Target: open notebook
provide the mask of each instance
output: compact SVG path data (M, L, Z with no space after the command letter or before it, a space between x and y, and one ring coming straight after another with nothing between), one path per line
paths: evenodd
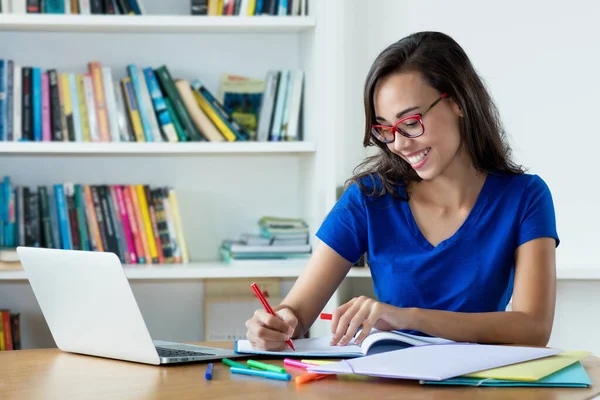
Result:
M354 340L345 346L329 345L332 336L327 336L314 338L293 340L296 351L289 348L278 352L258 350L253 349L248 340L240 340L236 341L234 350L238 353L280 355L288 355L318 357L358 357L411 347L432 344L454 343L452 341L444 339L432 337L413 335L397 331L382 331L373 329L369 335L364 339L361 345L354 344Z

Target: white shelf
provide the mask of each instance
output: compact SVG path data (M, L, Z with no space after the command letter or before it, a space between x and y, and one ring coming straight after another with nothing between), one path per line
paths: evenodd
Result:
M101 154L105 155L118 154L149 154L153 155L162 154L187 154L210 153L224 154L229 153L254 153L258 154L279 153L311 153L316 151L315 143L305 142L217 142L153 143L118 142L104 143L56 142L0 142L0 155L20 154L29 154L58 155Z
M230 265L219 262L203 262L175 265L132 266L128 265L124 267L125 274L131 280L171 280L229 278L263 278L268 277L291 278L298 277L306 265L306 260L272 260L258 261L237 261ZM557 268L557 280L600 280L600 267L580 267L576 268L562 267ZM0 281L27 280L24 270L0 270ZM370 269L366 267L355 267L349 272L348 277L360 277L367 278L371 276Z
M123 267L127 278L131 280L168 280L226 278L264 278L268 277L285 278L297 278L306 266L306 260L270 260L268 261L238 261L231 265L224 264L219 262L207 262L191 263L183 265L127 266ZM0 270L0 281L28 280L23 270ZM370 269L365 267L355 267L349 272L348 277L370 277Z
M38 14L0 14L0 31L44 31L67 32L116 32L175 33L220 33L224 32L229 33L288 33L299 32L311 29L315 26L315 17L297 17L287 16L283 17L257 16L252 17L236 16L205 16L153 15L135 16L113 15L60 15Z

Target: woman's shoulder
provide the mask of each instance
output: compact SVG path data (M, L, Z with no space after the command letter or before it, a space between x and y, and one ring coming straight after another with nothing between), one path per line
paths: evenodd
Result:
M351 196L358 198L367 203L377 202L383 199L387 199L393 196L404 198L406 195L406 186L403 180L396 182L391 189L389 184L385 185L382 178L376 174L367 174L351 179L347 184L345 191ZM393 194L389 191L393 189Z
M507 190L514 193L527 194L543 192L549 192L550 190L548 185L540 175L524 172L519 174L497 173L490 173L490 174L496 182L497 189Z

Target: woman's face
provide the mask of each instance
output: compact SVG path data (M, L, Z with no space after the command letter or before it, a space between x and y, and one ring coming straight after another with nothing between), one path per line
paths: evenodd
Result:
M454 161L458 162L460 145L460 119L462 113L459 107L450 99L443 99L427 112L422 118L424 129L423 134L414 138L409 138L397 132L395 134L395 140L387 145L390 151L396 154L409 164L423 180L431 180L443 173ZM390 75L380 81L377 85L374 92L374 105L377 124L393 126L399 119L412 115L421 114L440 98L441 94L433 88L425 83L418 72L403 72ZM420 129L419 124L415 129Z

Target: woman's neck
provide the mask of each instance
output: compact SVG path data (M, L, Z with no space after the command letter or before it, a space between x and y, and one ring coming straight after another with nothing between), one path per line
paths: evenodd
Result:
M471 207L475 202L485 181L487 174L476 170L471 161L464 151L457 154L452 163L448 166L444 172L432 180L411 183L408 188L410 195L413 200L426 203L432 206L447 209L456 209L466 207Z

